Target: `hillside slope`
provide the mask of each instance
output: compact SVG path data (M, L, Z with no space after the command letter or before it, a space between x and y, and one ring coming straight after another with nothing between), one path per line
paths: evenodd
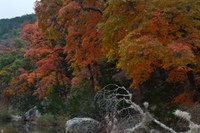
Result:
M17 17L9 19L0 19L0 43L3 40L11 38L18 36L20 32L20 28L23 23L26 22L32 23L35 22L36 18L34 14L29 14L31 15L26 15L19 17Z
M34 23L36 20L36 18L34 14L29 14L31 15L26 15L19 17L12 18L10 19L0 19L0 55L4 54L3 53L12 49L18 48L18 47L22 46L22 42L20 38L21 26L22 24L27 22L30 23Z

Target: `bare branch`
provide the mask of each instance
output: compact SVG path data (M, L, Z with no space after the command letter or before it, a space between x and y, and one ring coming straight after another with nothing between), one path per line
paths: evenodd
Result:
M139 123L135 123L129 128L125 129L125 133L132 133L139 129L144 129L148 132L153 130L148 127L151 122L155 123L164 129L172 133L178 133L172 129L156 119L147 111L143 111L141 107L133 102L132 99L132 94L124 87L120 87L114 84L110 84L106 86L96 94L95 99L96 103L98 106L106 111L106 115L105 119L107 124L108 129L107 132L110 132L115 129L118 121L117 119L117 115L123 114L123 116L127 121L128 123L129 118L133 118L133 117L130 112L132 111L130 110L138 112L142 119ZM184 133L199 133L200 131L200 125L195 124L191 121L191 117L189 113L178 110L177 109L174 113L176 116L183 119L189 123L189 130L185 132L181 132ZM145 101L144 105L146 109L148 108L149 104ZM125 115L123 113L127 112Z

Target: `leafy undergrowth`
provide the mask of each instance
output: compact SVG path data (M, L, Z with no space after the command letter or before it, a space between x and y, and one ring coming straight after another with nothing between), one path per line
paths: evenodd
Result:
M64 132L65 126L64 128L66 120L66 116L64 115L55 115L57 116L50 114L45 114L40 117L36 119L37 125L39 128L48 128L53 129L59 132Z
M11 115L8 111L8 110L4 108L0 108L0 122L10 122L11 120Z

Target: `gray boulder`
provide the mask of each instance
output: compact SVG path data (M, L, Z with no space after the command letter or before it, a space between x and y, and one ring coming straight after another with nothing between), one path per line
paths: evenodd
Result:
M26 121L30 121L34 120L34 118L42 116L41 115L41 114L38 110L36 106L32 108L27 111L22 117L22 119Z
M91 118L74 118L72 119L71 119L67 121L65 127L66 125L66 133L99 133L101 131L102 127L101 123Z
M11 115L11 120L14 121L19 121L23 118L21 116L17 115Z

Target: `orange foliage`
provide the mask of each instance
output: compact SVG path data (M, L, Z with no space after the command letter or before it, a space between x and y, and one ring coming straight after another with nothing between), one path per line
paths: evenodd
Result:
M72 65L71 66L74 72L73 73L76 79L86 78L91 80L95 83L96 78L96 74L94 74L99 72L92 72L92 70L99 70L96 68L92 68L94 67L98 67L98 65L93 65L98 63L99 58L101 55L101 49L99 43L99 35L100 35L97 30L97 25L98 23L101 19L100 5L98 1L94 1L91 3L86 1L82 2L77 2L70 0L60 9L59 14L59 24L64 25L64 27L67 31L66 40L65 52L67 55L67 62ZM87 70L90 76L86 75L88 76L81 74L87 69L89 70ZM90 71L90 68L87 67L92 67Z
M192 99L195 93L193 92L191 93L185 92L181 94L177 96L176 96L172 102L174 103L178 103L183 104L187 106L192 106L194 104L193 99Z
M8 95L8 97L14 95L12 94L16 94L15 93L13 89L4 89L2 92L3 95L7 97Z
M188 2L179 0L175 1L170 1L166 0L160 1L115 1L109 0L107 8L103 11L103 18L99 26L100 32L103 33L101 37L102 42L101 43L103 51L109 59L116 59L118 62L118 68L125 71L130 79L133 79L132 88L137 88L141 84L148 80L153 72L154 72L158 69L163 69L169 72L167 81L172 81L176 77L177 77L176 81L183 81L186 73L192 69L187 65L190 64L196 65L198 55L196 55L199 45L199 29L196 27L199 26L199 20L194 19L199 13L198 7L198 2L192 1ZM179 70L178 69L184 69L185 74ZM173 72L177 69L178 73Z
M87 79L91 81L93 85L98 84L97 77L100 76L99 70L100 58L105 55L109 60L115 60L117 63L117 68L126 72L128 78L132 79L132 88L136 88L151 78L152 73L160 69L165 70L168 74L166 82L184 82L187 80L186 73L192 69L188 66L193 64L197 68L195 72L199 71L200 66L199 59L200 38L199 29L199 18L198 20L199 9L196 1L185 1L181 0L173 1L166 0L158 1L148 0L150 1L136 1L120 0L116 1L112 0L108 0L105 2L101 0L86 0L82 1L66 0L44 0L36 2L36 10L38 22L34 24L23 24L22 38L29 42L30 46L26 51L25 56L30 58L34 65L34 70L30 71L26 71L26 75L23 72L19 79L23 79L30 85L36 85L37 89L34 94L38 94L40 98L48 94L48 86L51 84L59 84L62 82L66 83L70 81L65 74L67 67L60 64L68 63L69 67L73 72L72 85L77 86L82 79ZM179 97L187 96L186 93Z
M179 82L183 82L187 81L186 72L184 69L178 69L176 68L170 71L166 80L168 82L175 83Z
M118 68L120 68L126 72L127 72L127 76L134 79L133 80L131 87L136 88L141 84L150 78L151 73L153 73L157 68L161 68L164 59L167 52L165 50L162 44L156 39L152 40L151 36L144 36L138 37L138 35L133 33L131 33L125 38L120 43L120 49L119 54L120 58L118 64ZM135 36L137 37L139 38L135 38ZM159 51L161 52L156 52Z
M99 33L97 30L97 25L101 18L102 13L101 10L104 6L101 1L95 0L76 1L72 0L63 1L61 0L52 0L48 1L41 1L36 3L36 11L38 19L38 24L40 28L45 35L48 39L52 39L58 42L60 39L64 43L63 39L65 39L65 44L61 44L64 45L64 52L67 56L66 55L66 59L71 68L74 72L74 76L79 75L78 70L81 74L82 69L88 69L90 74L90 79L95 81L95 74L91 70L98 70L92 67L96 67L99 65L93 65L98 63L98 60L101 55L101 48L99 44ZM40 57L40 53L35 54L36 58ZM30 53L34 53L31 50L30 48ZM48 45L49 43L43 44Z
M75 20L71 20L71 18L67 18L69 22L70 20L73 21L68 23L70 24L66 27L68 30L68 35L66 39L67 43L65 51L67 54L68 55L67 58L69 61L70 62L76 62L78 66L79 65L84 67L88 65L88 64L92 64L97 61L100 55L100 47L98 41L98 33L96 27L96 26L99 21L101 17L101 15L97 12L92 11L88 11L80 10L80 12ZM72 22L75 21L79 22L80 23Z
M31 28L27 31L26 28L32 25L28 24L24 25L22 32L22 36L25 40L29 41L30 45L28 49L25 52L25 56L31 59L31 60L34 65L34 66L33 70L28 71L24 71L20 76L19 74L19 78L22 82L21 85L24 85L23 84L27 87L32 86L36 86L37 89L33 93L34 95L38 94L39 98L45 97L48 93L49 86L56 84L61 84L64 86L69 82L68 78L63 74L65 70L64 66L61 65L64 60L65 60L65 56L63 56L63 49L64 48L59 45L53 45L51 42L39 29L37 22L35 24L31 24L36 28ZM31 34L29 35L30 30Z

